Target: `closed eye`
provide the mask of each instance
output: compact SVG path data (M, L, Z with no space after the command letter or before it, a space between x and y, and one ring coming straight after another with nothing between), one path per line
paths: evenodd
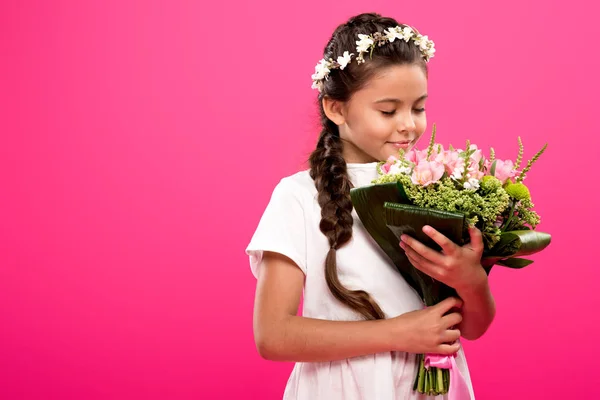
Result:
M394 111L381 111L381 113L387 116L391 116L395 114L396 110L392 110ZM418 113L422 113L425 112L425 108L420 108L418 109L414 109L414 111Z

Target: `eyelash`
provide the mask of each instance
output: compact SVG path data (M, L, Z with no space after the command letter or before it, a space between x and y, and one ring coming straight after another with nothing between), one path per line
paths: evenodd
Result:
M395 111L388 112L384 111L381 111L384 115L389 116L391 116L395 114ZM421 108L419 109L415 109L416 112L421 113L425 112L425 108Z

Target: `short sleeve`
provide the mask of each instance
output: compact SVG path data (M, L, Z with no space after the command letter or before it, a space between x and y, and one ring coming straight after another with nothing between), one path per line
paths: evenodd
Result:
M258 270L263 256L263 252L267 251L279 253L289 258L306 274L306 266L307 262L305 213L301 196L303 187L289 178L283 178L276 186L247 248L246 253L250 258L250 267L254 276L258 278Z

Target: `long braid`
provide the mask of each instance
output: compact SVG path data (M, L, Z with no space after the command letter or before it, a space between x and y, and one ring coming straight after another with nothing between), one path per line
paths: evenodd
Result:
M336 251L351 239L353 222L352 215L353 208L350 197L351 182L348 176L346 163L342 155L343 145L337 125L326 116L322 101L326 96L331 100L344 103L349 101L352 95L367 85L371 78L388 66L405 65L413 65L420 66L427 77L427 67L419 48L413 41L396 40L378 48L376 54L364 64L350 63L343 69L332 69L322 84L318 100L322 129L316 149L312 153L309 159L311 176L318 191L318 202L321 207L320 231L327 237L330 247L326 258L325 273L327 284L332 294L340 301L358 312L368 319L384 319L384 313L368 293L362 290L349 290L340 283L337 272ZM376 13L363 13L351 18L345 23L338 26L324 48L323 59L336 59L346 51L350 51L356 48L356 39L359 34L381 32L399 25L395 20Z
M310 157L310 174L318 191L318 202L321 207L321 213L320 230L328 239L330 247L325 261L325 275L327 284L333 296L368 319L372 320L385 318L384 314L368 293L362 290L350 290L344 287L339 280L337 271L336 250L340 248L351 239L353 222L352 213L353 208L350 197L350 191L352 184L347 173L346 163L342 156L342 145L337 126L322 115L323 129L319 138L317 147Z

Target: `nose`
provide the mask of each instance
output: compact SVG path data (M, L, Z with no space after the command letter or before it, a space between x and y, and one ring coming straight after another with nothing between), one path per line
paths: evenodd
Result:
M398 132L413 132L416 130L416 126L411 110L406 112L398 113L397 128Z

